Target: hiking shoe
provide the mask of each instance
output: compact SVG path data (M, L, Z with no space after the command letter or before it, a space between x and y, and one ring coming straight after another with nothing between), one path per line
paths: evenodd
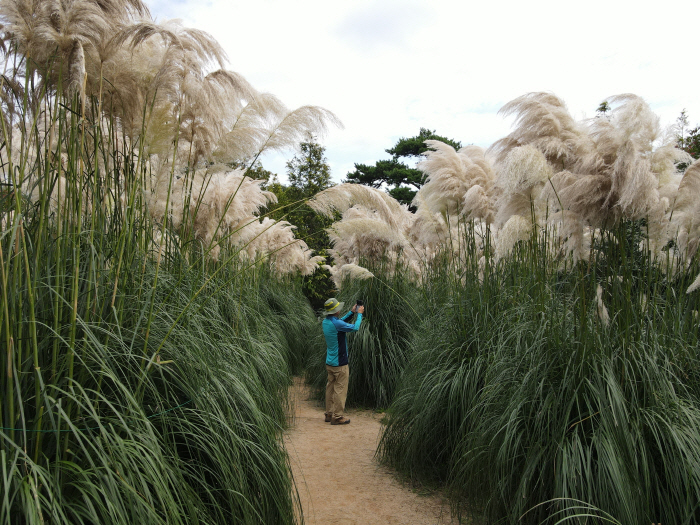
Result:
M334 419L331 421L331 425L340 425L349 424L350 422L350 418L341 417L339 418Z
M332 414L329 413L325 413L325 422L328 423L332 421Z

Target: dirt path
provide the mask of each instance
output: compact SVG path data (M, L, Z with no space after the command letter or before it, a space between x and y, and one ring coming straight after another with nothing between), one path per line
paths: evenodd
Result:
M323 408L308 398L308 391L298 379L292 388L291 395L295 410L290 431L284 435L303 509L305 523L337 525L402 524L411 525L451 523L449 507L436 496L422 496L403 485L386 469L377 464L374 455L380 432L380 415L365 411L347 411L352 423L342 426L332 426L324 421Z

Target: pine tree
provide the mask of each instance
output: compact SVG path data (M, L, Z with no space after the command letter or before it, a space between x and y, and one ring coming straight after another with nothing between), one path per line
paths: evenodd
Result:
M417 158L427 150L425 140L439 140L452 146L456 149L461 149L461 143L435 134L436 132L422 127L417 136L399 139L395 145L385 151L393 157L389 160L379 160L373 166L362 164L355 164L355 171L347 174L347 182L363 184L371 187L378 188L385 186L389 188L387 192L400 202L406 204L411 203L417 191L424 184L424 176L419 170L410 167L404 162L398 159Z

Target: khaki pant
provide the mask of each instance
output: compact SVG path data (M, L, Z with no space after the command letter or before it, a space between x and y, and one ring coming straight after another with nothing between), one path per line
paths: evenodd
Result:
M349 378L349 366L345 365L337 367L326 365L327 374L326 397L326 414L330 414L334 420L343 417L348 388Z

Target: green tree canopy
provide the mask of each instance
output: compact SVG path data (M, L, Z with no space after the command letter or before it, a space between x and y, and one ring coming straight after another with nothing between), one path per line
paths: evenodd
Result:
M419 170L410 167L399 159L416 158L427 150L425 140L438 140L450 145L456 149L461 149L461 143L436 134L436 132L422 127L417 136L406 138L400 138L394 146L386 150L393 157L388 160L379 160L373 165L355 164L355 171L348 173L345 182L364 184L376 188L385 186L389 188L388 192L401 203L410 204L415 196L416 192L422 185L424 181L424 176Z
M328 219L317 215L306 205L306 201L321 191L334 185L331 179L330 167L325 156L325 148L318 143L315 138L309 137L308 141L300 143L298 152L286 165L289 185L282 184L274 174L266 177L265 189L274 193L278 199L278 204L268 207L269 217L278 220L285 220L296 226L296 237L303 239L313 249L317 251L328 248L329 244L325 229L333 222Z
M317 214L305 203L319 192L334 185L331 179L330 167L325 156L325 148L318 143L315 138L309 137L307 141L300 144L298 153L286 164L289 185L282 184L275 175L261 168L258 172L264 174L265 189L274 193L278 199L278 203L265 210L270 218L277 220L286 220L296 227L295 233L296 237L303 240L316 254L328 257L327 251L330 247L330 240L325 230L332 224L333 220ZM334 286L327 271L319 269L311 276L304 278L302 289L314 308L319 310L326 299L334 294Z
M699 126L692 129L688 132L688 136L684 138L683 142L681 147L690 154L696 159L700 158L700 126Z
M291 160L287 163L287 173L290 183L290 187L295 189L301 197L305 197L309 198L319 192L332 186L330 170L325 154L325 148L318 144L314 138L310 136L309 141L300 143L300 152Z

